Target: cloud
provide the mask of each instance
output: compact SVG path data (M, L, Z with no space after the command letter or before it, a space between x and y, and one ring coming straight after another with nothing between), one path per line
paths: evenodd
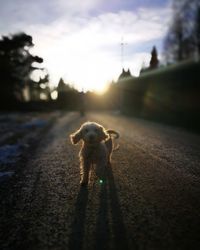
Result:
M23 24L36 24L34 25L40 24L44 24L48 25L57 20L61 18L64 19L68 19L69 17L80 16L85 16L94 9L97 8L100 3L105 2L105 0L83 0L85 1L77 0L28 0L30 1L24 0L10 0L3 3L1 3L0 14L1 17L0 30L2 32L6 31L6 29L11 29L18 27L23 27Z
M83 0L85 1L79 0L68 1L64 0L57 0L56 2L55 0L54 6L60 13L72 16L80 14L79 15L87 14L93 10L96 9L98 9L102 3L106 2L106 0Z
M105 2L104 0L68 1L61 0L55 1L49 0L46 6L46 0L40 1L40 10L37 5L38 0L35 0L35 3L31 1L31 13L29 17L10 23L8 27L12 32L22 30L32 35L35 45L32 51L44 58L44 65L49 71L53 84L58 83L59 78L64 76L66 80L76 83L79 88L90 88L96 84L101 86L110 80L117 78L121 70L121 50L120 45L122 36L127 44L124 51L125 67L130 67L133 72L136 76L144 60L146 63L149 59L149 46L147 51L144 45L148 43L150 47L157 41L162 39L166 31L170 10L169 8L137 8L134 12L130 11L107 12L96 15L88 15L98 6L102 6ZM22 9L16 13L17 17L27 8L27 14L30 7L25 1L20 0ZM50 13L54 13L54 18L49 18L50 22L44 22L45 17L43 14L48 16L45 11L51 10ZM37 22L31 21L37 12L38 17ZM45 10L41 5L45 3ZM7 6L7 9L11 8L13 6Z

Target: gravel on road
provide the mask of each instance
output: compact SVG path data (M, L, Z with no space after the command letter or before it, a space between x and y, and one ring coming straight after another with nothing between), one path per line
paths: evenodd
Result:
M0 249L52 250L111 249L199 249L200 245L199 231L200 233L200 136L180 129L140 119L124 117L118 114L98 113L90 113L81 118L77 113L67 113L58 117L56 122L47 132L43 134L37 146L28 155L25 160L20 161L19 171L8 182L0 184ZM98 122L107 128L115 129L121 133L118 142L121 148L113 153L112 167L108 169L106 182L100 185L92 172L89 187L80 187L78 153L80 146L71 145L69 135L73 132L84 122L89 120Z

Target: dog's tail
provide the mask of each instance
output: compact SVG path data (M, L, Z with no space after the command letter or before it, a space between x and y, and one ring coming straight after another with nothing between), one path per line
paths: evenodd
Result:
M119 134L117 131L110 129L109 129L105 131L109 134L111 142L112 142L112 138L111 140L112 136L110 135L114 135L114 139L118 139L120 135ZM114 149L113 147L113 151L114 151L118 150L120 146L119 147L119 143Z
M115 139L118 139L119 137L119 133L117 131L110 129L109 129L105 131L109 134L110 138L112 134L115 135Z

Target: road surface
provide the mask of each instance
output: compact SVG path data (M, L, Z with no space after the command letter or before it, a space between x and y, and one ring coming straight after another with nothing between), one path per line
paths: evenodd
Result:
M200 249L200 136L175 128L140 119L123 117L117 114L92 113L82 117L75 113L69 113L59 117L55 123L45 134L41 135L40 143L34 147L26 158L20 162L17 173L10 182L1 184L0 196L1 200L0 211L0 249L41 250L50 249L54 250L109 249ZM78 153L80 146L70 145L69 134L73 132L86 120L99 122L107 128L111 128L119 131L121 136L119 140L120 148L113 155L112 167L108 169L107 178L105 184L99 184L92 173L90 182L87 188L81 188L79 184L79 172Z

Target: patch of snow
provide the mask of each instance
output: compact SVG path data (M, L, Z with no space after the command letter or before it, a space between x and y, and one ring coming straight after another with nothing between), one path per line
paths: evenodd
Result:
M15 172L0 172L0 182L4 181L11 177L14 173Z
M0 148L0 164L4 164L13 163L15 162L16 158L20 156L22 149L22 145L20 144L15 144L13 145L5 145L1 147Z
M27 122L21 125L21 128L41 128L47 125L48 122L44 120L40 119L34 119L34 120Z
M3 177L7 176L10 177L15 173L13 172L0 172L0 178Z

